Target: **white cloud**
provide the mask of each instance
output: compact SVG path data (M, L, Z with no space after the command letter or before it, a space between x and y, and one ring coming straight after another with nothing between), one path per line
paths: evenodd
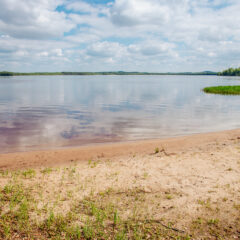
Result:
M22 65L37 72L39 68L51 70L92 71L117 70L162 71L197 71L209 69L218 70L239 63L240 45L240 30L239 26L240 18L240 1L234 0L116 0L110 4L91 4L86 0L0 0L0 60L7 66L13 66L13 69L23 69ZM56 11L56 8L61 5L61 12ZM64 37L64 32L69 32Z
M128 50L131 53L139 53L146 56L161 55L170 53L174 47L174 44L167 43L158 41L145 41L138 44L129 45Z
M182 13L185 11L186 1L182 0L173 0L169 1L165 0L116 0L116 1L111 10L111 17L113 22L118 25L123 26L135 25L144 24L161 25L165 24L170 21L172 15L177 13L175 12L179 10L177 7L181 6Z
M71 2L66 5L66 7L68 10L72 10L77 11L89 13L96 12L97 10L97 9L93 7L89 4L83 1L74 1L76 2Z
M38 54L37 55L41 57L48 57L49 55L50 54L46 51L42 52L41 52Z
M101 4L96 5L92 5L84 1L80 0L74 0L76 1L67 2L65 3L66 9L71 10L75 11L73 12L89 13L93 14L97 14L101 13L106 14L108 13L108 8L104 5L99 5Z
M210 57L215 57L217 55L213 52L209 52L208 55Z
M18 38L43 39L58 37L62 36L63 33L68 31L75 26L66 18L66 14L57 12L55 10L58 5L61 1L53 0L0 0L0 31L8 35Z
M52 53L57 56L60 57L64 56L63 55L63 53L62 49L58 48L60 49L56 49L52 50Z
M28 52L27 51L19 50L15 53L17 57L23 57L28 55Z
M120 44L116 42L97 42L97 43L90 45L86 50L86 54L92 57L110 58L111 57L117 58L122 57L125 53L126 55L126 48Z

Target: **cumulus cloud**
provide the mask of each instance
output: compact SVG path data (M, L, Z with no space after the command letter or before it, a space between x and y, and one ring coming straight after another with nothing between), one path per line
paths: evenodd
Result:
M63 33L68 31L74 27L73 23L67 20L65 13L56 12L55 10L58 5L61 1L53 0L0 0L0 32L4 32L4 33L17 38L43 39L56 37L60 37Z
M63 56L63 52L62 49L58 48L59 49L54 49L53 48L52 53L59 57Z
M40 57L48 57L49 55L50 54L46 51L42 52L41 52L38 54L36 54Z
M74 1L76 2L71 2L67 4L66 5L66 9L71 10L82 12L90 13L95 12L97 12L97 9L93 7L89 4L83 1Z
M87 49L86 53L91 56L94 57L100 57L104 58L107 57L107 58L112 57L116 57L114 58L120 57L126 52L126 48L120 44L116 42L97 42L97 43L90 45Z
M13 66L13 70L24 64L30 69L37 71L41 68L55 71L69 70L73 71L118 70L163 71L199 71L208 69L219 70L239 63L240 45L240 30L239 26L240 16L240 1L234 0L116 0L109 3L93 4L94 1L79 0L0 0L0 58L6 66Z
M103 5L97 4L99 5L94 5L94 6L86 2L81 0L79 0L75 1L67 2L65 5L67 10L73 10L75 12L87 13L96 14L103 13L107 14L108 12L107 7L106 7Z
M145 0L116 0L111 10L111 16L112 20L116 25L125 26L133 25L146 24L161 25L167 23L171 18L173 14L176 14L176 11L180 11L180 6L183 13L186 9L186 0L169 0L171 1L163 0L149 0L151 1Z
M174 47L174 44L167 43L158 41L144 41L146 42L142 42L139 44L135 44L131 45L128 47L128 51L131 53L139 53L146 56L161 55L171 53Z

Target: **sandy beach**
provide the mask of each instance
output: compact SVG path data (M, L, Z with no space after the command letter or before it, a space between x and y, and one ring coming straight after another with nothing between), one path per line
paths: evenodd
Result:
M211 148L213 146L218 142L220 144L232 144L232 141L240 139L240 128L235 130L231 130L218 132L198 134L180 137L161 139L128 142L107 144L94 144L90 146L85 146L73 148L66 148L42 151L22 152L0 154L0 169L21 169L28 168L49 167L65 165L91 160L111 158L125 158L134 155L140 155L145 156L153 153L156 148L163 149L171 155L184 152L190 152L201 151L201 149Z
M0 154L0 214L0 236L4 239L138 239L240 239L240 129L235 130L166 139L96 145L92 146L54 150L4 154ZM14 219L19 215L23 200L28 202L28 210L24 218L13 226ZM21 189L22 198L12 206L12 196L20 194L17 189ZM59 220L65 227L59 227ZM24 227L27 223L28 228Z

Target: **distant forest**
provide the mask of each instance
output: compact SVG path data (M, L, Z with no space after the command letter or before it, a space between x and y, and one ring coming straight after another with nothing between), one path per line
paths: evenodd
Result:
M226 70L225 70L217 75L224 76L240 76L240 67L238 68L233 69L235 68L230 68Z
M140 72L126 72L122 71L102 72L40 72L24 73L14 72L4 71L0 71L0 76L21 76L48 75L210 75L229 76L240 76L240 67L238 68L230 68L221 72L204 71L202 72L179 72L175 73L171 72L163 73Z
M216 75L219 73L215 72L208 71L200 72L189 72L171 73L172 72L164 73L159 73L139 72L126 72L122 71L110 72L42 72L24 73L10 72L6 71L2 71L1 73L0 71L0 76L22 76L45 75Z

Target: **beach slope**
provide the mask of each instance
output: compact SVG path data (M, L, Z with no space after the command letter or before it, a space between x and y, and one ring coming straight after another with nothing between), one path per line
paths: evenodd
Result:
M0 237L12 239L74 239L240 239L240 129L222 132L203 134L168 139L100 145L68 149L33 152L4 154L0 155Z

